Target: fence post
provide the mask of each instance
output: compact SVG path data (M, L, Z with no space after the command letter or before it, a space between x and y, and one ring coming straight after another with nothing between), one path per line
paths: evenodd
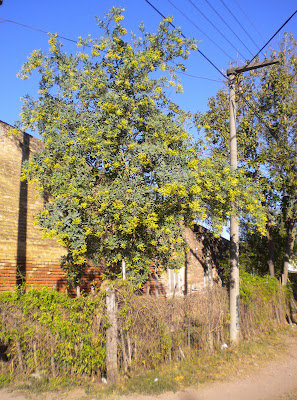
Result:
M107 378L107 382L110 384L118 384L118 377L117 354L117 338L118 334L117 319L117 308L116 297L114 288L108 287L106 291L106 306L108 321L108 327L106 333L106 356Z

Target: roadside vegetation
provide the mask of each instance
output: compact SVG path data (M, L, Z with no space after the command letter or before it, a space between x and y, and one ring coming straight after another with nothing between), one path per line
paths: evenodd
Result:
M129 392L134 391L146 393L173 390L223 377L235 371L241 357L246 357L244 363L254 362L254 355L248 360L248 352L262 355L261 346L262 341L273 340L274 333L287 326L287 322L290 318L290 293L274 278L267 276L263 278L242 273L241 292L241 331L243 340L238 348L228 348L228 298L227 289L220 287L211 287L201 292L182 298L158 299L151 296L136 295L132 288L122 283L115 288L118 306L118 323L117 340L118 366L120 378L117 391ZM39 290L17 291L13 293L4 293L0 295L2 356L1 363L1 385L22 381L30 382L23 385L28 388L38 382L39 389L60 388L71 383L75 383L109 391L102 382L106 376L106 331L108 327L104 291L93 294L83 295L79 298L69 298L64 294L46 288Z

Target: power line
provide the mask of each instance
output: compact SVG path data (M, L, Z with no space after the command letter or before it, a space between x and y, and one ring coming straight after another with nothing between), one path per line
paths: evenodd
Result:
M197 49L197 50L201 56L202 55L223 77L227 79L227 76L211 61L201 50ZM149 4L164 20L165 18L165 17L153 4L148 1L150 0L145 0L145 2ZM172 22L170 22L170 24L175 30L176 28ZM186 39L185 35L182 34L182 32L180 32L181 36Z
M215 42L200 28L188 17L187 16L184 12L180 10L177 6L173 4L171 0L168 0L169 3L178 11L193 25L203 34L218 48L230 59L232 59L232 57L227 53Z
M208 0L205 0L205 1L209 6L221 20L229 29L240 42L245 46L241 39L240 38L237 34L224 19L217 11ZM248 48L249 53L251 53L249 49Z
M297 9L281 26L272 36L258 52L253 58L253 59L246 64L246 67L251 64L254 60L259 54L270 42L280 31L294 16L297 12ZM255 107L250 104L247 99L245 99L242 93L239 93L240 97L244 100L249 107L251 107L253 112L257 117L266 127L269 131L269 133L273 136L276 141L278 139L272 131L270 126L260 117L255 108Z
M241 53L240 52L233 44L213 23L196 5L190 0L188 0L199 13L213 26L216 30L231 46L245 59L247 58ZM169 0L168 1L171 3L171 1ZM243 45L246 47L244 44ZM247 50L249 51L248 48Z
M0 22L6 22L18 25L26 28L40 32L48 35L51 34L51 33L41 29L33 27L33 26L28 25L15 21L1 18L1 20ZM59 35L56 36L59 37L61 39L72 42L77 44L77 41L73 39L72 39Z
M258 46L254 41L253 39L247 31L243 26L241 23L230 9L225 3L224 0L220 0L221 2L224 6L229 12L239 25L246 34L258 49ZM261 51L262 50L258 51L261 52Z
M222 80L218 80L205 77L203 77L187 73L180 71L177 72L178 74L182 74L193 78L206 80L216 82L220 82L220 83L224 82Z
M249 17L245 12L243 8L240 5L237 0L233 0L249 22L254 29L255 31L264 42L265 39L264 38L255 25ZM258 45L257 47L259 47Z
M297 9L282 25L274 34L265 44L252 59L249 63L250 64L259 54L270 42L281 30L294 16L297 12Z

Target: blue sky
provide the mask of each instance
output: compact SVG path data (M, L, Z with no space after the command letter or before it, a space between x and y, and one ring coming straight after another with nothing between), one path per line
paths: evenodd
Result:
M125 8L125 25L128 31L137 31L140 22L144 21L148 31L153 32L161 18L144 0L108 0L104 1L94 0L53 0L49 1L31 0L4 0L0 10L0 49L1 59L0 119L10 124L18 119L21 108L20 97L26 94L35 95L37 91L37 79L22 81L15 76L28 55L35 49L41 49L45 51L48 47L48 35L4 20L10 20L73 39L90 34L95 37L100 35L94 16L102 16L113 5ZM180 26L184 35L201 40L198 48L224 72L232 58L242 64L263 45L295 10L297 6L296 0L223 0L236 18L237 22L225 7L222 0L150 0L163 14L173 16L175 25ZM215 94L217 90L223 87L222 76L197 52L191 56L187 63L187 73L212 80L202 79L181 75L185 93L174 98L184 109L192 111L205 111L207 107L207 99ZM293 32L297 39L297 16L296 14L283 30ZM65 41L65 51L76 52L76 45ZM223 49L219 50L197 27L205 33ZM277 46L280 35L271 42L272 47ZM222 18L229 24L238 37L223 23ZM254 41L249 38L237 21L244 27ZM213 26L202 16L201 11L211 21ZM218 31L223 32L228 41L221 36ZM184 14L183 16L172 4L179 8ZM216 13L209 5L210 3L216 11ZM189 20L195 22L196 28Z

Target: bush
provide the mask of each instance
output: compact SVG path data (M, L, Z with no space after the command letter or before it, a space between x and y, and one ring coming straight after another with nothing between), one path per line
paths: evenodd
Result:
M268 275L263 277L245 272L241 273L240 293L241 303L241 331L243 338L248 339L276 329L280 325L286 323L286 316L288 315L289 293L287 289L281 285L277 279Z
M1 319L1 341L9 346L7 354L10 360L14 360L20 372L30 372L41 369L54 375L61 374L65 375L82 374L92 375L100 370L104 370L105 362L105 342L103 325L106 323L102 296L88 296L72 299L63 294L50 289L45 288L41 290L32 289L25 293L5 293L0 295Z

